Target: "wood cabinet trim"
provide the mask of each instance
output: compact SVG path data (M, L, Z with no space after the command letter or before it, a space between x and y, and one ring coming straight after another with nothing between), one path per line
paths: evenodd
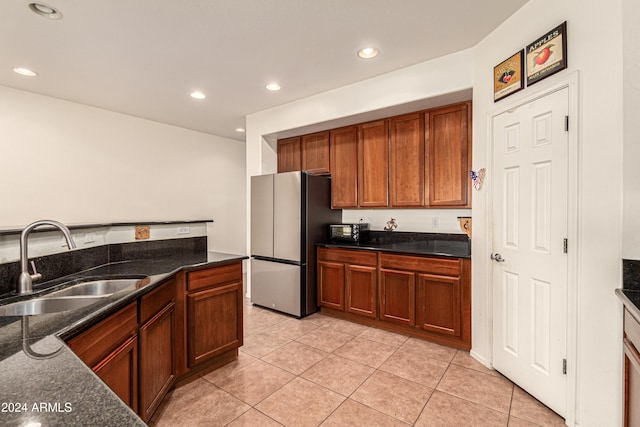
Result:
M355 264L367 266L376 266L378 257L377 252L372 251L330 248L324 248L320 247L318 250L318 259L325 261L334 261L349 264Z

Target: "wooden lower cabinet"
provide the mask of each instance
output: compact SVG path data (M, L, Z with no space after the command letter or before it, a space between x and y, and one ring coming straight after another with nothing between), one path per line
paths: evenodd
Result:
M138 413L138 357L137 320L137 306L135 301L67 342L69 346L87 366L88 366L130 407Z
M415 274L412 272L401 271L382 268L380 271L380 283L379 288L380 300L380 319L386 321L411 326L415 325Z
M217 267L191 272L187 274L187 289L196 290L187 294L186 299L187 323L186 328L188 348L188 369L193 368L226 352L237 349L243 342L243 323L242 267L241 263L221 267Z
M417 315L417 326L427 331L441 334L450 335L454 337L460 337L461 333L461 304L460 279L457 277L450 277L425 274L418 274L418 282L416 291Z
M107 386L111 388L122 401L135 411L137 411L138 405L138 338L134 335L126 341L111 354L97 365L93 369L97 376L101 378Z
M407 255L354 249L329 248L319 247L318 252L318 263L319 303L323 313L384 328L467 350L471 349L471 310L470 259Z
M377 317L377 254L373 252L347 249L340 249L318 248L318 304L322 307L373 318Z
M176 381L177 373L175 356L176 338L176 287L175 280L172 280L141 298L140 307L140 313L142 325L138 331L140 353L139 362L140 381L139 385L140 393L140 416L145 422L149 420L160 404L163 398Z
M377 281L376 277L377 273L376 267L355 265L347 265L345 269L346 285L346 311L352 313L372 318L376 318L377 314Z
M318 275L318 304L322 307L328 307L337 310L344 311L345 305L345 265L341 263L323 261L319 261L317 265Z
M243 342L242 310L243 306L242 283L242 261L232 263L188 272L180 272L156 288L85 331L67 341L68 346L130 407L146 422L150 420L166 394L178 381L222 365L237 358L237 349Z

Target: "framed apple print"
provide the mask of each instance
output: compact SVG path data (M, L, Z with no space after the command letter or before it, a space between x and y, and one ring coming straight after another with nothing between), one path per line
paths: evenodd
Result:
M524 71L523 60L523 51L520 51L494 67L494 103L501 99L524 88L523 71Z
M566 21L557 27L548 32L543 36L526 47L527 86L531 85L549 76L567 68L567 44Z

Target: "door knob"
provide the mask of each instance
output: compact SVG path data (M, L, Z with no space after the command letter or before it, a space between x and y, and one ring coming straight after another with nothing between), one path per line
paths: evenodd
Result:
M497 253L495 254L491 254L491 259L497 262L504 262L505 260L506 259L502 258L501 254Z

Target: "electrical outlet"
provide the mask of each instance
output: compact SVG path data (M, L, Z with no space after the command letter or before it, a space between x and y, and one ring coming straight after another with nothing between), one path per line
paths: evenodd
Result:
M177 232L177 234L189 234L190 232L190 227L186 226L182 227L178 227Z
M432 229L438 229L439 227L439 218L437 217L433 217L432 220Z

